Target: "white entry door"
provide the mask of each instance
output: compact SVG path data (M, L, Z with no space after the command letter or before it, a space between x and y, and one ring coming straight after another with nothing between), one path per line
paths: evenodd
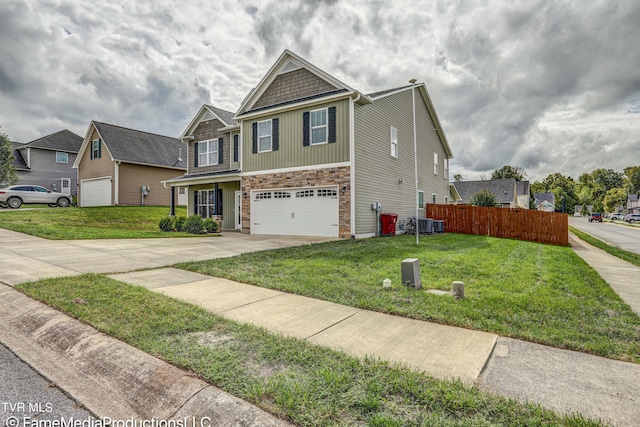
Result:
M71 179L69 178L61 178L61 193L69 195L71 194L70 188L71 186Z
M339 232L338 221L339 200L337 187L326 187L320 188L309 187L294 190L284 189L252 191L251 196L251 234L291 235L337 237Z

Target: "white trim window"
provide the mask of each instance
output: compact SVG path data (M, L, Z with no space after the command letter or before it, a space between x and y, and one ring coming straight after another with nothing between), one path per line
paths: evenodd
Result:
M438 175L438 153L436 152L434 152L434 175Z
M56 152L56 162L59 163L68 163L68 153L64 152Z
M390 141L391 157L396 158L398 158L398 132L396 128L392 127L390 129Z
M447 179L447 181L449 177L448 166L448 159L446 156L443 160L443 170L444 168L443 175L444 179Z
M198 142L198 166L218 165L218 140L216 137L215 139L203 141Z
M418 208L420 209L424 209L424 191L420 190L418 192Z
M213 216L215 212L215 189L209 190L198 190L198 214L203 218L208 218Z
M258 152L265 152L272 151L272 120L270 119L268 120L257 122Z
M328 111L327 107L322 109L314 110L310 111L310 141L311 145L319 144L323 144L328 142Z
M91 158L93 159L97 159L101 157L100 154L100 139L96 139L91 141Z
M448 199L448 197L446 196L444 196L444 204L447 205L449 204Z
M432 204L434 204L434 205L438 202L436 201L437 199L436 194L434 193L432 193Z

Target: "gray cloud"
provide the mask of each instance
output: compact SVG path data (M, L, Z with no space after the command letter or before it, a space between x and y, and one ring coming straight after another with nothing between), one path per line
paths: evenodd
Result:
M83 135L91 119L177 136L204 102L234 111L286 47L353 87L369 92L405 85L413 76L427 85L455 155L450 170L472 180L506 164L524 167L532 180L559 171L575 177L598 167L620 170L640 158L639 125L635 124L640 110L640 3L633 0L583 2L472 0L424 2L305 1L237 0L175 2L163 0L110 4L78 0L43 1L5 0L0 6L0 123L13 139L27 141L66 127Z

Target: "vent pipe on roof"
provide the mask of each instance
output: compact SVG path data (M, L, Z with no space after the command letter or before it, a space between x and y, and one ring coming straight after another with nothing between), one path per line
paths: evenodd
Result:
M179 151L178 161L181 162L183 160L182 157L182 149L180 146Z

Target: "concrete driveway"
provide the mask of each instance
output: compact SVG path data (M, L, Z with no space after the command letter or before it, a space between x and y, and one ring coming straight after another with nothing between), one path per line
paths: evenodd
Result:
M125 272L145 268L156 268L184 261L193 261L227 257L245 253L300 245L331 240L326 238L285 236L269 236L247 235L235 232L229 232L219 237L102 240L76 240L62 241L48 240L0 228L0 281L13 286L20 283L54 277L71 276L86 273L112 273Z

